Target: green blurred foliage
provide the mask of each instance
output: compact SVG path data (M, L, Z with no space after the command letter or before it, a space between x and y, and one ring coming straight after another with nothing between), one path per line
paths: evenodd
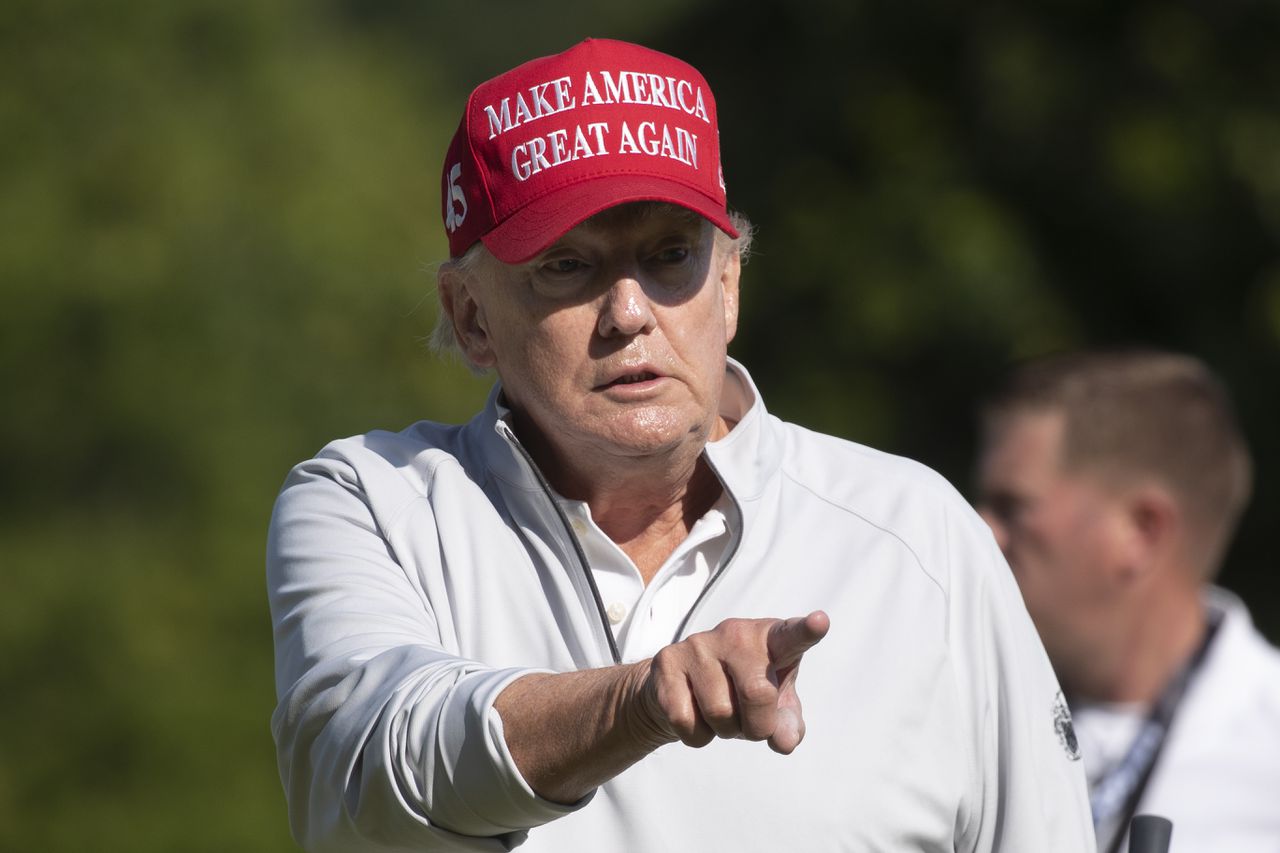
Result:
M1280 512L1274 380L1280 352L1280 10L1268 3L989 4L965 8L922 0L759 5L667 0L609 7L584 1L431 3L8 0L0 9L0 188L0 365L6 405L0 424L0 559L6 581L0 612L0 850L58 851L291 850L268 727L274 696L261 552L271 503L288 467L334 437L421 419L462 420L481 403L488 384L424 351L435 313L431 265L444 254L438 203L439 162L470 86L524 59L558 50L589 34L628 37L677 54L701 68L719 93L730 199L761 226L734 353L752 366L772 408L786 417L925 460L965 486L972 447L972 400L1012 358L1083 343L1138 340L1196 351L1220 369L1234 388L1259 461L1259 490L1224 580L1244 593L1278 637L1267 523Z

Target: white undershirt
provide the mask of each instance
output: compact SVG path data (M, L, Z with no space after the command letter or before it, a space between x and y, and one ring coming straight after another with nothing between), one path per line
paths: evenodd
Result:
M1149 714L1149 708L1145 703L1123 704L1097 703L1072 703L1072 716L1088 783L1091 789L1116 768L1128 752Z
M557 498L581 544L588 561L612 630L624 663L648 658L674 640L682 622L724 557L731 538L728 518L732 513L732 504L727 494L722 494L716 504L694 524L689 534L668 557L647 587L636 564L593 521L589 507L585 502Z
M646 659L676 639L677 630L707 584L727 557L733 529L740 523L731 498L726 493L693 525L688 536L678 545L646 588L636 564L595 524L587 503L564 498L551 492L564 511L586 555L623 663ZM743 419L755 401L749 387L732 370L726 370L719 414L732 425ZM498 414L510 425L512 411L499 399Z

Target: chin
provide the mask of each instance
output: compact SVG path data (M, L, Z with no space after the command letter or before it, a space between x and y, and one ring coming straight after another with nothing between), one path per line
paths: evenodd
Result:
M650 446L659 446L666 443L681 441L698 432L698 423L689 414L669 407L645 407L622 412L610 418L609 431L623 443Z
M650 429L640 430L627 430L611 433L606 439L621 455L634 456L654 456L677 451L683 447L697 446L698 452L705 443L704 431L685 427L659 430Z

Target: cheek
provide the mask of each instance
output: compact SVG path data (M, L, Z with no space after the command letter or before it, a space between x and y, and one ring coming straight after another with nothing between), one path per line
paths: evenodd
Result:
M560 398L578 381L577 372L585 360L586 342L578 343L578 337L549 318L545 318L534 327L517 329L500 353L500 375L508 386L518 384L524 397L536 397L544 400Z
M1090 523L1065 524L1043 532L1034 543L1031 559L1038 568L1038 579L1046 605L1051 607L1076 606L1097 596L1102 587L1108 556L1104 532L1099 525Z
M717 366L723 361L727 344L727 330L724 324L724 311L723 304L719 298L709 298L701 305L699 310L686 313L678 322L678 327L684 340L684 350L688 358L701 364Z

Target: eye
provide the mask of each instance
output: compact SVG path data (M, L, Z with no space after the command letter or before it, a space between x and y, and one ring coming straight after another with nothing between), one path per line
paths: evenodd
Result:
M530 282L534 291L547 297L558 299L570 298L580 293L590 280L592 275L592 265L578 253L558 249L545 255L533 263Z
M691 253L690 248L686 245L673 245L662 249L654 255L654 260L660 263L667 264L677 264L682 263L687 260Z
M988 496L986 505L993 516L1003 524L1010 527L1018 525L1027 511L1029 502L1024 497L1009 493L999 493Z
M586 265L582 260L572 257L551 258L539 266L541 272L554 276L562 276L571 275L584 269Z

